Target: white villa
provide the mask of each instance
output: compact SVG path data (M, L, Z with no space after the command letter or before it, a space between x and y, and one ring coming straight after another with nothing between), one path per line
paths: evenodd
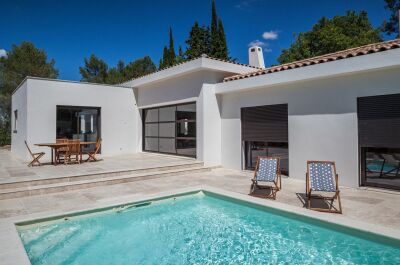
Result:
M306 160L324 160L335 161L340 175L340 184L349 187L370 186L400 189L400 39L364 46L274 67L264 68L259 46L250 48L250 66L203 56L127 82L117 86L27 77L14 92L12 98L12 153L23 159L29 159L29 154L24 144L25 139L35 151L50 151L33 145L37 143L55 142L57 138L75 138L87 140L103 139L101 153L103 157L141 152L153 152L194 157L208 166L220 165L225 168L242 170L253 168L257 155L280 156L282 172L292 178L305 179ZM45 153L48 160L51 153Z

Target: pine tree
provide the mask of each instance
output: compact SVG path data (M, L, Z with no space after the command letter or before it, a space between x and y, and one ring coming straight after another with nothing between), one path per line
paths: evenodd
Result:
M203 54L210 54L210 33L209 29L203 26L201 28L198 23L199 22L195 22L189 34L189 38L186 40L187 48L185 54L188 60L193 59L198 57L202 55Z

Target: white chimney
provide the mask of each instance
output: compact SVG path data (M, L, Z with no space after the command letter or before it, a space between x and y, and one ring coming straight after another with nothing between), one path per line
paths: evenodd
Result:
M253 46L249 48L249 65L256 67L263 68L265 68L264 60L263 55L262 48L258 46Z

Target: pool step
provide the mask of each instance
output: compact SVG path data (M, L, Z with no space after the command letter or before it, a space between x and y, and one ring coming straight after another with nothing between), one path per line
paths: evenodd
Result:
M181 163L173 165L163 166L158 166L145 168L141 168L128 170L118 170L97 172L66 176L62 177L40 178L28 180L8 182L6 183L0 183L0 191L6 189L12 189L17 188L39 186L52 184L63 183L67 183L76 181L98 179L104 178L121 176L133 174L150 173L154 173L166 171L176 169L189 169L199 167L204 165L204 163L200 161L191 161L187 163Z
M149 172L130 174L118 176L104 177L92 179L76 180L75 179L68 182L55 183L14 188L6 189L0 189L0 200L7 199L25 197L68 191L83 189L94 187L118 184L143 180L155 179L164 177L182 175L194 173L207 172L212 170L212 167L196 166L192 166L190 167L172 169L154 172Z

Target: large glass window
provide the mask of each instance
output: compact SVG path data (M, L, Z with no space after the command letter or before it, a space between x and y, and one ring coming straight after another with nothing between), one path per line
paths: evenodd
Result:
M265 156L280 157L280 166L282 174L288 175L289 171L288 143L282 142L265 142L249 141L245 141L245 169L254 170L257 160L258 156Z
M280 158L280 165L282 174L289 175L288 144L288 104L279 104L277 105L268 105L242 108L241 111L242 138L244 147L245 169L253 169L255 168L258 156L272 156Z
M145 151L149 151L174 154L195 157L196 155L196 103L192 103L188 104L176 105L157 108L147 109L143 111L144 129L144 136L143 147Z
M400 98L400 94L383 95L363 97L357 98L358 106L358 131L360 152L361 172L361 185L379 187L400 190Z
M66 106L57 106L56 120L56 138L79 139L82 141L96 141L100 136L100 108L88 107Z

